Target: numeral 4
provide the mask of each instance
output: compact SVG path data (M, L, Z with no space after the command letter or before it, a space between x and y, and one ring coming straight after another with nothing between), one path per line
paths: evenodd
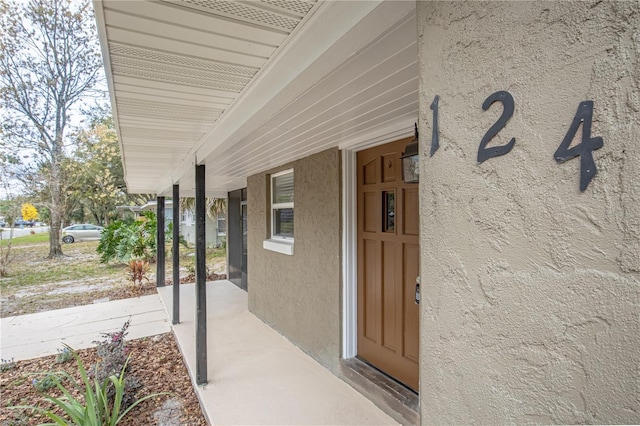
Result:
M591 137L591 131L593 111L593 101L584 101L579 104L576 114L570 127L566 135L554 154L555 161L561 164L580 155L580 191L585 191L591 181L598 171L592 155L592 151L599 149L603 146L603 141L602 137ZM582 125L582 133L581 142L573 147L568 148L577 133L579 126Z

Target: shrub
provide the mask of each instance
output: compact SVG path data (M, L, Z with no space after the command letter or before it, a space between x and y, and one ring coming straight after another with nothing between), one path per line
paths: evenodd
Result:
M56 387L57 383L58 385L65 376L60 373L51 372L40 375L43 377L40 379L33 379L32 383L36 388L39 392L43 393L52 388Z
M128 272L127 270L128 277L134 284L139 283L137 284L142 285L142 281L145 280L149 283L149 279L146 275L150 269L149 262L142 260L138 259L129 261Z
M9 359L0 359L0 372L5 372L10 370L16 367L16 362L15 364L14 358Z
M103 340L94 342L97 346L97 351L100 361L95 368L94 375L99 382L103 382L111 376L116 375L123 371L127 373L127 359L128 351L125 341L125 337L128 333L127 330L130 324L130 320L127 320L119 331L108 333L102 333ZM125 409L136 402L135 392L142 387L141 383L136 377L128 376L123 379L124 393L121 403ZM111 385L107 385L106 392L109 399L115 398L116 389Z
M66 347L62 348L64 349L58 349L58 353L56 355L55 362L58 363L65 363L72 359L73 357L71 351Z
M97 353L100 359L100 362L97 367L95 373L98 380L102 381L112 375L117 374L122 370L125 365L127 357L127 350L124 337L128 334L127 330L130 325L130 320L127 320L118 332L101 333L103 340L91 342L97 345Z
M120 221L116 221L112 223L103 230L97 251L101 256L101 262L106 263L110 261L128 262L132 258L141 258L148 261L154 260L156 255L156 236L157 224L155 212L143 212L144 220L136 221L131 223L127 223Z

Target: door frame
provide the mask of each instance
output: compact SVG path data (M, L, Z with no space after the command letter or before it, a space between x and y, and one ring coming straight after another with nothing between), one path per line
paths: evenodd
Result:
M342 242L343 246L342 255L342 279L343 283L342 294L343 305L342 310L342 358L347 359L357 357L357 316L358 312L357 305L357 172L356 167L357 151L344 149L342 153L342 207L343 223Z
M342 167L342 307L342 342L341 355L343 359L355 358L358 354L357 345L357 319L358 315L357 296L357 165L357 152L377 146L393 142L413 135L413 125L389 132L384 136L379 137L366 141L361 140L354 143L340 144ZM416 119L412 118L411 123Z

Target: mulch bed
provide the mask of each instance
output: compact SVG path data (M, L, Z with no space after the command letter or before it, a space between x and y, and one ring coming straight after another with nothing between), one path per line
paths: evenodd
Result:
M172 334L166 333L158 336L127 341L130 357L130 370L127 374L138 378L144 386L138 392L138 397L159 392L169 392L171 395L161 395L145 401L134 408L120 424L125 426L154 425L160 424L154 415L162 408L163 403L169 399L177 400L181 406L179 424L184 425L203 426L207 424L194 391L181 355ZM75 359L62 363L55 363L55 355L35 359L16 362L14 367L0 373L0 425L32 425L51 421L44 416L23 410L14 410L6 407L20 405L49 407L32 383L33 379L43 378L38 373L58 371L67 371L71 376L80 380ZM77 351L87 368L97 362L96 348ZM56 389L52 389L47 392L55 393ZM101 336L96 336L97 341ZM65 384L68 389L70 384Z
M127 341L130 357L128 374L140 380L143 386L137 393L138 397L161 392L170 392L170 395L163 395L144 401L132 410L119 424L124 426L155 425L162 424L156 416L166 402L171 399L180 405L179 425L202 426L207 424L194 391L183 360L172 333L167 333L158 336ZM80 382L77 364L73 359L64 363L56 363L56 355L29 360L19 361L5 371L0 371L0 426L34 425L52 422L48 418L31 410L17 409L9 409L10 406L22 405L35 406L47 409L52 406L36 388L32 382L43 377L41 373L65 371ZM152 281L137 285L124 285L102 291L63 295L59 300L51 297L51 304L39 305L34 311L55 309L92 303L93 300L104 297L113 300L142 296L156 293L156 283ZM96 364L98 358L96 348L77 351L87 369ZM180 284L195 283L195 276L187 275L180 278ZM207 281L226 279L226 275L212 273L207 276ZM46 391L57 397L60 393L55 388ZM172 285L172 279L167 279L164 285ZM65 382L65 386L69 389L71 385ZM9 366L2 360L3 367ZM27 312L32 311L22 306ZM96 336L96 340L100 340L100 336Z
M206 276L206 281L211 281L224 280L228 279L226 274L221 274L211 273ZM180 278L180 284L195 283L195 275L190 274ZM172 285L172 279L165 279L165 285ZM155 287L155 281L153 284Z

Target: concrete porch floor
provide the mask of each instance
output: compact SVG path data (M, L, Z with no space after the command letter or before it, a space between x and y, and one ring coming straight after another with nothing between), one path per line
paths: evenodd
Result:
M204 412L210 423L216 425L389 425L397 423L358 392L334 375L247 310L247 294L228 281L207 282L207 317L208 385L196 387ZM195 284L182 284L180 296L180 324L172 327L193 381L195 376ZM164 287L157 290L170 317L172 310L172 287Z

